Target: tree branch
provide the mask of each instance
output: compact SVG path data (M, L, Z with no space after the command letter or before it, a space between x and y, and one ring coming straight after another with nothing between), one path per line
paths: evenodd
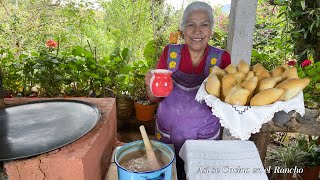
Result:
M7 14L7 16L9 16L10 18L11 15L6 6L4 2L3 1L5 0L0 0L0 3L4 8Z

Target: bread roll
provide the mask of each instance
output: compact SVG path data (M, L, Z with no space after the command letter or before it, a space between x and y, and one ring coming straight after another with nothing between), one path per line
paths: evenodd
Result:
M253 76L254 78L254 72L252 71L250 71L246 74L245 81L250 80Z
M237 82L237 86L238 85L245 79L245 74L242 72L238 72L234 73L231 73L235 75L234 76Z
M270 77L271 77L268 71L259 63L257 64L253 67L254 75L257 76L258 76L258 80L259 82L263 79Z
M253 96L258 83L258 77L255 76L253 77L249 80L243 82L239 85L242 87L249 90L250 93L247 100L246 105L249 105L251 97Z
M208 77L206 85L206 91L210 94L216 96L218 98L220 98L220 91L221 85L220 81L217 76L218 75L212 74Z
M287 64L283 64L282 67L286 68L284 69L286 70L291 67Z
M246 74L250 71L250 67L249 64L242 60L240 60L237 66L237 70L240 72L244 72L242 73Z
M272 77L277 77L281 76L286 69L284 68L286 67L280 66L279 66L275 68L270 71L271 78Z
M232 74L228 74L222 78L221 83L221 91L222 89L221 95L221 99L224 100L224 99L229 91L230 91L232 87L234 87L237 83L237 79L236 81L235 75L233 72Z
M271 104L275 102L283 95L284 91L283 89L277 88L271 88L262 91L255 95L254 95L250 101L250 105L253 106L261 106Z
M280 82L282 78L280 77L268 77L270 78L266 78L262 80L261 81L258 86L256 92L258 93L266 89L273 88Z
M268 71L263 67L259 68L258 68L254 74L256 75L254 76L258 76L258 81L260 81L266 78L271 77Z
M229 64L224 70L228 73L230 74L233 73L237 72L237 70L235 66L231 64Z
M263 70L262 70L261 74L258 75L258 79L262 80L266 78L271 77L269 72L265 69Z
M297 78L298 78L298 75L296 67L292 67L288 69L280 76L282 77L282 81L284 81L288 79Z
M249 80L245 81L240 84L240 86L247 89L251 92L254 92L255 88L256 89L258 81L258 77L255 76L253 77Z
M252 71L255 72L259 69L262 68L264 68L262 64L258 63L252 66Z
M222 78L228 73L226 71L217 66L214 66L212 69L211 74L213 74L217 75L218 78L221 82Z
M310 79L308 78L304 78L302 79L298 78L294 78L292 79L288 79L282 82L275 87L280 88L281 88L285 90L284 94L281 96L279 100L285 101L290 99L294 97L300 92L310 83Z
M225 99L225 102L233 105L237 105L244 106L246 104L248 97L250 93L249 90L246 89L239 86L235 86L230 90Z

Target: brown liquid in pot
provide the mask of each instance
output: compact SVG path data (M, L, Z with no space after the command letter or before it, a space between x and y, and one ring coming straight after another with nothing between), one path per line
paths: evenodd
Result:
M119 160L119 164L126 169L131 170L129 171L142 172L150 171L152 170L148 164L147 160L146 151L144 150L137 150L139 151L134 151L127 154ZM159 150L155 150L155 154L161 167L162 167L170 163L170 159L166 156Z

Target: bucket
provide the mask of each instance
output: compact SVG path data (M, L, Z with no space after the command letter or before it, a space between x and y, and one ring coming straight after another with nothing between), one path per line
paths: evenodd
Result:
M138 140L140 141L136 141L128 143L123 146L116 152L115 157L115 162L117 166L118 174L118 179L121 180L171 180L172 178L172 164L175 158L175 155L173 150L167 145L161 142L157 141L153 141L151 140L152 145L155 150L160 150L162 154L168 158L169 160L169 164L167 164L158 170L142 172L137 172L129 170L121 166L119 163L122 158L129 153L136 151L143 150L145 150L144 144L142 140Z

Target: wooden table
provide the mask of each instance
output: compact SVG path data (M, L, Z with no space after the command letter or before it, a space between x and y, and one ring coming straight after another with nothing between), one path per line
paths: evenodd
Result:
M320 110L312 110L306 108L305 114L302 118L299 113L293 112L289 112L289 114L284 115L283 112L275 114L273 121L270 121L262 126L259 133L252 135L250 139L254 141L259 151L262 162L265 162L265 160L270 134L274 132L286 132L299 133L316 136L320 136Z

